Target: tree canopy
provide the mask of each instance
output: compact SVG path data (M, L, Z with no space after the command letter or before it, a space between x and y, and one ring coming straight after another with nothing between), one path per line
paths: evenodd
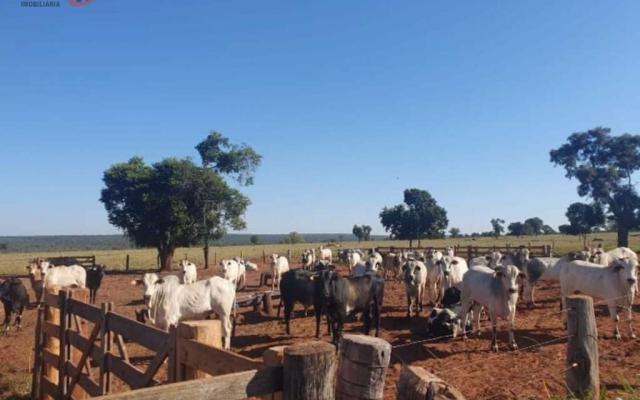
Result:
M392 238L403 240L413 240L425 238L439 238L444 237L444 233L449 221L448 220L446 210L437 204L436 201L427 191L413 188L404 190L404 203L389 208L385 206L379 215L381 223L387 232L389 232Z
M605 223L605 217L602 208L596 204L588 204L576 202L569 206L565 214L570 223L559 226L559 231L564 234L575 235L581 235L586 246L586 236Z
M211 170L201 168L188 159L169 158L149 166L139 157L134 157L127 162L113 165L104 172L103 180L105 186L102 190L100 199L107 210L109 222L122 230L137 246L157 247L163 269L170 269L173 253L176 247L193 245L199 242L205 220L205 202L211 201L218 205L214 211L206 214L207 225L213 228L211 233L213 237L220 238L228 228L239 230L246 226L242 217L250 201L238 191L229 187L221 177Z
M217 132L212 131L206 138L195 147L201 157L203 167L213 170L216 173L230 176L236 180L240 185L252 185L256 169L260 165L262 158L254 149L244 144L240 145L232 144L229 139Z
M550 151L550 158L552 163L564 167L566 178L578 180L578 194L583 197L589 197L597 204L606 208L616 222L619 246L628 246L628 232L639 225L638 211L640 207L640 200L632 180L633 174L640 169L640 135L625 134L618 136L612 136L609 128L598 127L587 131L573 133L561 147Z
M371 226L365 225L354 225L352 229L352 232L355 237L359 240L357 241L366 241L370 240L370 235L372 230Z
M451 238L458 238L462 236L461 233L460 229L455 227L453 227L449 229L449 234Z
M490 222L492 226L493 234L497 239L505 230L504 226L505 222L503 219L497 218L493 218Z

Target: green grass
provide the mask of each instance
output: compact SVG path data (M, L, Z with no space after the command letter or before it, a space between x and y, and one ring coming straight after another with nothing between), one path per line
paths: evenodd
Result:
M113 270L124 269L127 254L130 255L130 269L147 269L156 267L156 249L123 249L121 250L97 250L67 251L32 253L6 253L0 254L0 275L19 274L24 274L28 261L36 256L43 257L95 255L97 263L103 263ZM477 238L424 240L420 243L422 247L442 247L450 245L457 245L464 247L471 245L475 246L536 245L550 244L554 246L554 254L565 254L570 251L582 249L582 241L580 237L560 235L542 235L540 236L526 236L519 238L509 236L497 239L491 238ZM214 253L217 260L243 255L245 259L261 259L264 251L267 256L272 253L287 254L288 249L292 251L293 262L297 264L303 249L319 246L319 243L305 243L296 245L278 244L231 246L212 247L210 251L210 263L213 262ZM386 241L352 242L343 242L339 244L342 248L349 248L358 247L363 249L380 246L408 246L408 241ZM203 263L203 252L200 247L178 248L175 253L175 263L185 256L199 265ZM616 247L616 233L602 233L591 235L590 240L602 239L606 249ZM630 239L630 247L636 250L640 247L640 234L631 234ZM418 245L414 240L414 246Z

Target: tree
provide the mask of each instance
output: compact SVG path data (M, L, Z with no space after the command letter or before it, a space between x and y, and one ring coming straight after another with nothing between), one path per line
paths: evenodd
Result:
M365 241L371 240L370 239L370 235L372 230L371 226L365 225L354 225L352 231L353 235L357 238L359 242L364 240Z
M240 145L232 144L229 139L217 132L211 131L207 137L195 147L201 158L202 167L210 170L218 175L229 176L242 186L249 186L253 184L253 180L256 169L260 165L262 157L250 147L244 144ZM205 268L208 268L209 254L209 239L216 237L216 226L206 224L202 227L203 233L203 249L205 264ZM214 215L219 212L219 206L213 199L209 199L204 203L203 210L204 214L210 213Z
M260 239L258 235L252 235L250 238L250 242L254 245L255 245L259 244Z
M536 217L532 217L534 218L529 218L524 221L525 230L526 234L529 234L538 235L543 233L544 222L540 218Z
M570 205L565 214L570 223L559 226L559 231L564 234L573 235L581 235L583 240L583 245L586 247L587 235L605 223L604 213L600 205L594 204L588 204L576 202Z
M436 201L427 191L416 189L406 189L404 192L404 204L400 204L390 208L385 207L379 214L381 223L387 232L390 232L391 237L397 239L410 241L411 247L413 240L425 238L440 238L444 236L444 232L448 224L448 220L446 210L438 205Z
M490 221L492 226L493 232L494 235L496 239L503 233L505 229L504 226L505 221L499 218L495 218Z
M632 174L640 169L640 135L625 134L618 136L611 136L609 128L598 127L588 131L573 133L564 145L550 151L551 162L564 167L566 177L570 179L576 178L579 183L577 190L580 196L590 198L601 207L607 207L607 211L611 214L616 223L618 246L628 246L629 231L638 226L639 218L640 199L632 181Z
M449 233L451 238L457 238L461 237L461 232L459 228L457 228L453 227L449 229Z
M295 232L290 232L283 240L284 245L285 244L294 244L305 243L305 240L303 236L297 232L293 231Z
M354 225L352 231L353 235L358 239L358 242L362 241L364 238L364 233L362 227L358 225Z
M543 233L543 234L547 235L548 234L555 234L556 232L552 227L548 225L544 225L542 229Z
M364 238L362 238L366 241L369 241L372 229L372 227L368 225L362 225L362 229Z
M519 237L526 234L526 228L524 223L520 222L514 222L510 224L509 224L507 228L509 232L509 235L511 235Z
M169 158L149 166L139 157L134 157L127 162L113 165L104 172L103 180L105 187L101 190L101 199L108 214L109 222L120 229L137 245L157 248L162 270L170 269L175 247L195 245L201 239L203 223L211 228L209 233L215 238L222 238L227 228L242 229L246 226L242 217L249 204L249 199L236 190L228 186L220 176L211 170L198 167L189 159ZM204 213L206 201L214 201L218 206L214 212Z

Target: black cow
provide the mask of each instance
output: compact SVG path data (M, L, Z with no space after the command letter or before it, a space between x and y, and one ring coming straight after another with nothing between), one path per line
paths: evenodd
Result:
M86 282L86 286L90 291L90 303L94 304L96 301L97 292L100 287L103 278L105 274L105 266L102 264L87 268Z
M16 278L9 278L0 284L0 300L3 304L5 313L4 326L1 333L5 335L8 331L12 313L16 313L15 324L20 331L21 327L21 322L23 309L29 302L29 298L27 290L20 279Z
M454 287L450 287L445 290L442 301L443 307L451 309L455 306L460 304L461 300L461 292L458 288Z
M319 262L315 267L313 272L301 269L290 270L284 273L281 278L281 300L278 306L277 317L279 318L281 307L284 303L285 333L290 336L290 318L295 302L302 304L304 308L306 317L308 308L313 304L316 321L316 337L320 338L320 321L324 312L324 299L321 284L317 278L319 273L324 270L335 269L334 266L324 262ZM331 333L329 325L329 334Z
M328 318L331 326L333 342L338 347L342 334L344 322L347 316L361 312L364 320L364 332L368 335L371 329L371 318L373 317L377 336L379 335L380 319L384 293L384 281L381 277L372 275L350 278L343 278L335 270L326 270L319 273L319 280L321 284Z
M453 311L447 308L440 308L434 307L427 319L427 333L430 338L439 339L454 338L460 333L460 317Z

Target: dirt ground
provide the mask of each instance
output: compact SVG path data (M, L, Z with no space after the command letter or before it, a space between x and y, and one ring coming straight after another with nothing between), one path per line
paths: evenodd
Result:
M500 334L500 353L489 352L490 337L488 321L482 321L483 331L479 337L471 337L467 340L424 341L424 337L414 333L420 331L425 321L423 317L407 321L404 288L400 282L386 282L381 336L394 346L391 363L386 380L385 399L395 399L395 385L403 364L419 365L436 374L458 388L469 399L537 399L564 398L567 394L564 384L566 340L559 313L559 290L557 285L544 285L536 290L537 306L532 309L518 308L515 335L521 350L515 352L507 350L506 331ZM638 398L640 391L640 341L626 338L626 329L622 329L623 341L615 341L612 337L612 325L605 304L597 303L596 312L599 336L601 382L607 389L607 398ZM299 305L291 326L293 337L284 336L284 325L274 318L252 312L243 313L232 341L232 350L250 357L260 358L266 348L312 339L315 332L315 317L303 317ZM32 362L36 311L32 308L25 312L23 330L0 338L0 399L27 398L30 386L29 370ZM129 282L136 275L107 275L98 294L98 302L115 302L116 311L133 318L135 309L140 309L141 289L132 287ZM259 272L249 274L246 293L258 290ZM346 332L361 332L362 324L354 320L346 325ZM213 270L199 270L200 278L211 275ZM326 334L326 323L322 324L323 340L331 340ZM640 306L635 305L634 312L640 311ZM135 348L129 352L136 355Z

